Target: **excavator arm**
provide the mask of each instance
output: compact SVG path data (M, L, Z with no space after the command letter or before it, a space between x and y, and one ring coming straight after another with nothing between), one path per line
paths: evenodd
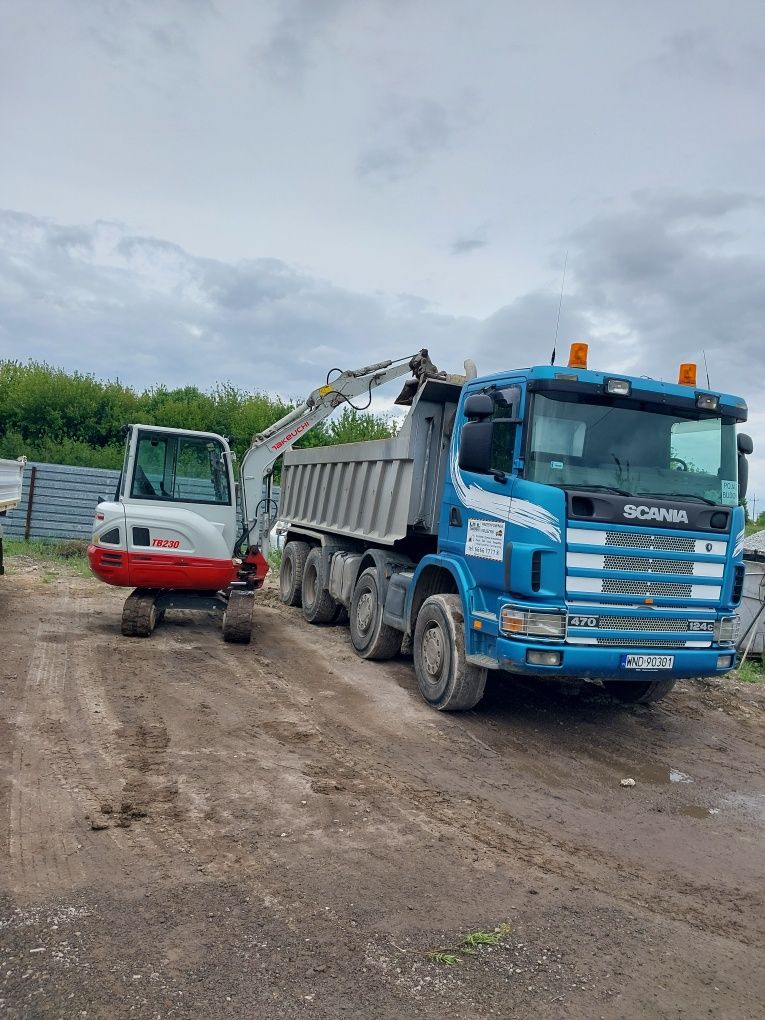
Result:
M241 488L243 531L237 547L241 552L258 549L265 555L268 551L268 534L276 513L275 501L269 493L274 462L290 449L304 434L343 404L349 404L356 397L366 394L371 398L372 391L383 384L412 372L419 384L440 374L429 359L427 350L423 349L412 357L385 361L356 370L342 372L330 381L314 390L305 401L263 432L255 435L241 463Z

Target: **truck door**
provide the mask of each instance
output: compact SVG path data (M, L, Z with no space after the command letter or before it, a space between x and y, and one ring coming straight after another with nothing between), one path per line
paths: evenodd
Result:
M508 523L513 490L521 465L522 422L525 396L524 378L513 378L506 381L472 389L465 394L486 392L492 399L490 473L482 473L461 470L457 461L462 428L466 421L460 410L453 438L450 485L446 488L441 520L440 537L442 550L465 558L475 583L484 587L502 589L510 539Z

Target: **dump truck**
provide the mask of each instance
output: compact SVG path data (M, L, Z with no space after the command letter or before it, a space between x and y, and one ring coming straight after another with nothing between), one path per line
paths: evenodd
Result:
M9 510L13 510L17 506L21 499L24 466L27 458L21 457L16 460L0 459L0 575L4 574L3 545L3 519Z
M456 381L429 378L412 394L410 411L394 439L290 451L284 459L279 514L284 543L279 596L313 624L328 624L347 612L352 646L361 658L379 660L411 652L420 692L427 703L440 710L470 710L481 700L488 677L500 671L533 677L600 681L613 696L627 703L658 701L679 679L726 673L734 664L736 615L743 584L744 497L751 439L736 429L748 416L743 399L697 386L695 365L682 364L678 384L588 369L586 344L574 344L568 366L542 365Z

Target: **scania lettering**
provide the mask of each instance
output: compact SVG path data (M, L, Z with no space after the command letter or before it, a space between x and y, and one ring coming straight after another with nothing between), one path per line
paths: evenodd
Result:
M626 504L623 511L623 516L627 518L636 518L644 520L670 521L676 523L688 524L688 515L684 510L670 509L653 506Z
M678 384L588 370L585 345L573 345L569 365L510 369L456 383L429 378L410 398L410 411L395 439L288 452L284 462L279 518L285 541L280 576L281 600L301 607L309 623L328 623L348 613L352 646L361 658L380 659L411 652L421 696L436 709L470 709L478 703L489 679L499 673L601 682L612 695L626 702L653 702L668 694L676 680L724 673L733 666L736 614L743 583L744 496L751 439L736 429L748 416L743 399L696 386L695 365L682 365Z

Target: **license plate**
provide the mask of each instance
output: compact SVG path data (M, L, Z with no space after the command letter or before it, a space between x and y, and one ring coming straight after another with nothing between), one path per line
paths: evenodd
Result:
M623 669L642 670L660 670L671 669L674 664L674 656L668 655L630 654L621 655L621 666Z

